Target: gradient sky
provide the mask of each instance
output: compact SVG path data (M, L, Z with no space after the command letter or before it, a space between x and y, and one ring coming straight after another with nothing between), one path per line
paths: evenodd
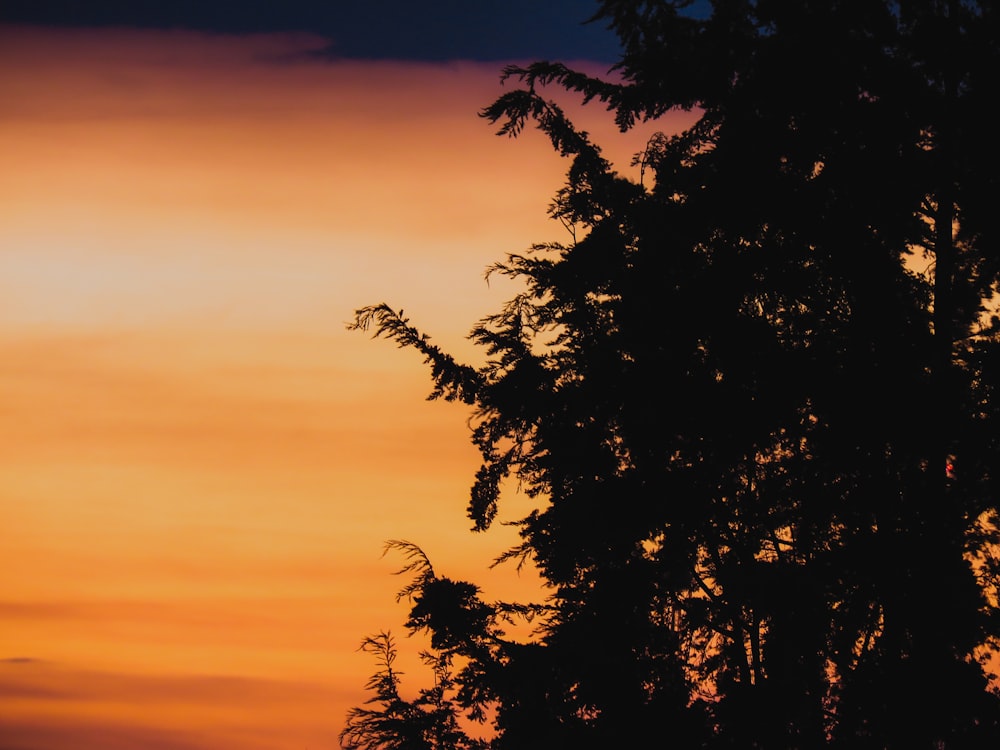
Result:
M501 92L496 55L462 57L462 45L425 54L387 46L372 54L330 55L357 31L269 20L274 29L171 18L68 18L51 2L49 17L20 15L28 3L7 6L0 31L0 399L5 428L0 435L0 745L5 750L151 750L333 748L347 708L364 700L363 684L373 665L355 649L363 636L388 627L401 635L406 608L394 603L399 560L380 558L385 539L404 538L422 544L439 570L480 583L491 598L533 594L533 576L485 566L514 539L508 528L474 536L463 513L476 462L463 407L424 401L430 382L418 356L343 328L358 306L388 300L449 350L476 361L463 335L513 292L510 285L482 280L486 265L533 242L568 239L544 211L566 168L540 135L530 131L517 141L499 138L475 112ZM623 170L649 132L620 137L594 110L586 124ZM603 71L596 48L580 42L580 64ZM421 677L413 659L420 644L404 640L404 670ZM503 517L521 516L526 500L510 496Z

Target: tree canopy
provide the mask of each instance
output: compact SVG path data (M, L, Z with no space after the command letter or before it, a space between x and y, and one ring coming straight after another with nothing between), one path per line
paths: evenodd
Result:
M490 269L522 282L521 292L470 332L487 360L477 367L456 362L386 304L359 310L354 325L421 352L431 365L433 396L474 406L473 440L483 455L467 508L476 531L491 526L508 476L538 502L518 523L521 543L498 560L531 560L549 588L546 601L511 604L484 601L476 585L438 575L417 546L393 543L409 557L409 630L429 632L436 687L408 702L397 693L388 638L365 641L383 655L370 706L353 710L341 739L348 748L609 748L659 737L657 744L696 748L976 748L1000 746L998 522L1000 447L1000 253L997 246L998 148L991 111L1000 83L1000 15L992 3L966 0L714 0L707 13L693 13L689 2L606 0L595 18L619 34L623 57L605 80L547 61L503 71L517 85L482 112L506 136L537 126L571 166L550 210L571 232L571 242L538 244ZM677 135L655 135L637 158L639 180L619 175L549 93L604 105L623 131L679 108L697 112L697 122ZM456 719L462 714L492 724L492 740L471 740ZM507 621L530 617L536 634L528 643L505 635Z

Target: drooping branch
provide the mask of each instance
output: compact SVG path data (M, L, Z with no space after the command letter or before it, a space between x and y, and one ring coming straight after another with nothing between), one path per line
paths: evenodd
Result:
M384 303L357 309L354 321L348 325L348 330L367 331L374 327L373 337L386 337L396 342L401 348L412 347L424 355L425 362L431 365L434 388L429 399L443 398L447 401L460 401L467 404L473 404L482 382L481 375L474 367L460 364L450 355L442 351L438 346L431 344L428 336L409 324L409 320L403 316L403 310L397 312Z
M415 594L427 584L436 578L432 564L423 549L413 543L403 540L389 540L384 544L383 557L390 552L398 552L404 556L405 564L399 570L395 571L395 575L402 575L415 572L415 578L397 593L396 600L400 601L405 598L412 600Z

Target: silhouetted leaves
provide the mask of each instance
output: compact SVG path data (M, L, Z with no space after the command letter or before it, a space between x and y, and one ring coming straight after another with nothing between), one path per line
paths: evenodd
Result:
M350 329L367 331L374 326L374 337L384 336L394 341L401 347L411 347L424 354L426 362L430 365L435 386L430 398L434 399L441 397L449 401L457 400L473 404L480 377L474 368L459 364L450 356L431 343L428 336L409 325L409 319L403 317L402 310L397 313L384 303L358 310Z
M516 523L522 541L497 559L533 562L548 588L548 601L514 606L483 601L475 585L443 578L411 546L410 629L427 630L440 659L460 659L454 705L483 721L494 710L492 747L612 748L654 736L701 748L976 748L1000 745L1000 710L994 673L1000 636L998 525L1000 330L996 320L1000 264L993 208L999 203L997 139L989 126L1000 61L997 14L990 4L963 0L880 2L718 0L702 15L688 2L608 0L597 14L621 36L624 54L608 83L549 61L503 72L523 87L506 93L482 113L511 137L534 123L571 164L549 212L572 232L572 243L543 243L490 269L523 283L522 292L471 331L488 360L478 368L458 365L385 306L361 310L356 323L421 351L433 368L434 394L474 405L472 438L483 456L468 508L476 530L486 530L496 517L505 479L512 478L539 506ZM654 136L636 162L643 170L639 182L620 176L545 89L605 104L623 129L678 108L696 110L700 119L682 134ZM501 623L530 615L537 630L530 643L506 637Z
M380 667L365 687L374 694L366 704L375 708L354 708L349 713L346 727L340 734L340 745L347 750L485 750L487 743L469 737L459 726L457 710L450 696L453 688L451 666L448 659L428 653L422 656L434 675L433 687L422 690L413 701L404 700L399 693L400 674L393 668L397 657L395 641L389 633L383 632L363 641L361 650L373 654Z

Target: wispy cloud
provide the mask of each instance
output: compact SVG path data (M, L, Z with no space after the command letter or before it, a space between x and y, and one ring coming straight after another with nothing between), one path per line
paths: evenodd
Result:
M105 750L109 748L159 748L184 749L232 747L259 748L317 743L327 746L338 725L328 714L327 706L344 699L329 683L265 679L213 674L145 675L79 669L34 661L13 663L0 660L0 697L7 708L0 720L0 733L3 748L37 748L47 750Z

